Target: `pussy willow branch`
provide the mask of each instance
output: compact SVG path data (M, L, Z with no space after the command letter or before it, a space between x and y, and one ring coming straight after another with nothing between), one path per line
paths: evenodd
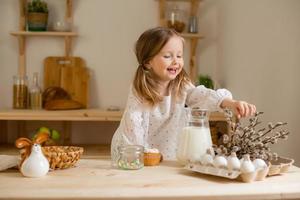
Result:
M257 126L263 122L258 120L259 115L263 114L263 112L257 112L254 117L249 119L249 124L243 127L239 122L235 123L232 116L233 116L231 111L227 110L225 114L230 131L222 136L222 145L215 146L215 150L221 151L226 154L231 154L231 152L235 152L240 159L244 154L249 154L253 158L261 158L267 160L277 158L277 154L270 151L270 147L267 145L277 143L278 139L287 139L289 132L285 131L286 130L277 131L276 134L273 134L274 130L281 126L287 125L287 123L277 122L274 126L272 123L268 123L268 129L262 128L256 131ZM271 136L266 136L271 133Z

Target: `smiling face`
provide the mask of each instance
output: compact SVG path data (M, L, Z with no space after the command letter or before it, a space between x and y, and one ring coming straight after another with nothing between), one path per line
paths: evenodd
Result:
M144 31L135 44L135 52L138 63L138 68L135 74L133 85L137 95L147 105L154 106L161 102L165 96L169 95L174 92L176 98L181 96L184 86L189 83L189 79L183 67L184 64L183 59L183 53L184 39L177 32L172 29L161 27L157 27Z
M163 84L168 84L170 81L175 79L177 75L181 72L182 69L184 64L183 57L183 39L177 36L172 36L160 51L159 53L152 58L146 66L147 68L155 74L158 79L157 81L158 81Z

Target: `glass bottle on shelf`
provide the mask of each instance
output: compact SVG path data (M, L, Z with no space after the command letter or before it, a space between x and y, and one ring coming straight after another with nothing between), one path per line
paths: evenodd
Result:
M190 16L189 19L188 32L191 33L197 33L198 31L198 21L197 16Z
M17 75L13 77L13 108L18 109L26 109L28 106L28 80L27 76Z
M41 89L39 85L38 74L36 71L33 75L33 84L31 88L30 89L30 107L32 109L42 109L42 93Z
M187 123L179 135L177 155L177 160L182 164L186 164L189 162L199 162L201 157L205 154L208 149L212 147L212 142L209 124L209 114L208 110L204 109L196 108L185 108L186 119Z
M167 10L167 26L176 30L177 32L182 33L184 30L186 26L185 19L185 15L183 10L179 8L177 4L172 4L171 9Z

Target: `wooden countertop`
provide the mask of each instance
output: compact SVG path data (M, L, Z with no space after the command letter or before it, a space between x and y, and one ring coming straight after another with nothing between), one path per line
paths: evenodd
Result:
M200 174L184 170L174 162L168 161L164 161L159 167L145 167L139 170L125 170L111 169L109 156L101 156L96 159L91 159L85 158L80 160L77 167L65 170L58 170L49 172L46 177L38 178L28 178L24 177L16 170L9 170L4 172L0 172L0 199L134 199L138 198L145 199L215 199L221 200L226 199L300 199L300 169L293 166L287 174L270 177L263 181L248 183L205 175Z

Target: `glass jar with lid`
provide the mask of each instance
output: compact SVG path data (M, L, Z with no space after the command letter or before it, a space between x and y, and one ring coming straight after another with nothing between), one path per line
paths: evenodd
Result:
M184 10L180 9L177 4L172 4L170 8L171 9L168 9L166 14L167 18L167 25L168 27L173 29L180 33L183 32L186 26L185 14Z
M126 170L133 170L142 168L144 165L144 147L139 145L128 145L124 146L120 146L118 149L119 153L118 165L118 168Z
M182 164L186 164L189 162L199 162L202 156L206 153L207 149L212 148L212 142L209 124L209 114L208 110L204 109L196 108L185 108L185 112L187 116L187 124L183 129L179 136L178 144L179 144L177 152L177 157L178 161Z

